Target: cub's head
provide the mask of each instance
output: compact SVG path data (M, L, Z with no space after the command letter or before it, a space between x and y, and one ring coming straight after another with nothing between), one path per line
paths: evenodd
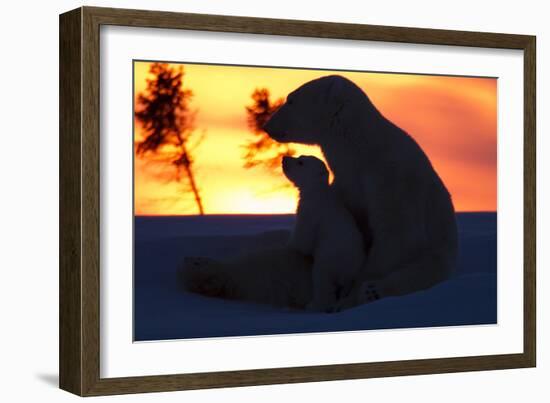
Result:
M318 158L311 156L301 156L296 158L285 156L282 162L283 171L285 175L294 185L300 189L315 187L328 186L329 180L329 173L324 163Z
M329 75L306 83L288 95L285 103L277 110L263 127L270 137L279 142L284 143L293 142L305 144L321 144L324 136L330 135L335 125L335 119L345 111L345 107L357 103L359 99L366 98L362 90L349 80L341 76L335 75Z

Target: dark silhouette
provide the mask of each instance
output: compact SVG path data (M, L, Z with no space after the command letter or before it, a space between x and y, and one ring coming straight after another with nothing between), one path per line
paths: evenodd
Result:
M154 153L154 160L170 164L174 169L174 173L171 179L180 182L184 177L187 182L187 187L192 193L200 215L205 214L199 189L196 182L191 151L199 144L200 138L191 145L191 140L194 135L194 124L195 112L190 110L189 103L193 94L191 90L183 89L184 67L173 68L164 63L153 63L149 69L154 78L147 79L147 90L137 95L135 117L142 126L145 136L143 140L136 142L136 156L143 157Z
M282 144L294 143L320 146L334 177L330 187L343 207L349 211L362 235L363 247L367 257L349 287L347 295L340 296L332 311L339 311L388 297L396 297L428 289L453 277L458 250L458 234L454 208L450 194L425 153L410 135L383 116L360 87L343 76L331 75L309 81L290 93L285 104L262 126L272 139ZM282 245L267 245L244 253L230 260L218 260L187 256L181 268L183 285L187 290L203 293L202 284L211 285L217 297L259 300L263 295L263 302L271 304L284 302L288 306L308 307L314 285L314 276L304 285L304 273L312 272L316 261L289 245L288 241ZM314 225L313 232L316 248L320 239L330 233L342 234L334 245L349 243L347 231L340 231L336 225L331 229L322 232ZM330 251L334 247L329 243L325 248ZM267 237L264 232L258 239Z
M263 130L263 126L270 118L283 104L284 100L280 98L272 102L270 99L270 91L266 88L256 88L252 94L253 104L246 107L247 117L247 122L250 129L256 137L244 146L246 152L243 157L245 161L244 167L248 169L253 167L262 166L271 172L281 168L282 158L286 156L292 156L296 154L295 150L291 145L279 143L270 138L268 134Z

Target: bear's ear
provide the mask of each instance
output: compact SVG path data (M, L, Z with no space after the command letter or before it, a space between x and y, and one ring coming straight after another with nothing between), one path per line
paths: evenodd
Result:
M349 114L349 107L346 107L347 102L343 102L333 111L330 120L330 133L339 137L345 136L347 132L348 128L346 122L349 122L350 117Z
M343 94L345 93L346 79L340 76L336 75L331 75L324 78L327 82L325 93L325 100L327 104L336 106L343 101Z
M332 75L321 78L326 81L325 97L325 101L330 105L338 106L349 98L350 94L350 84L349 80L341 76L337 75Z
M329 82L327 87L326 100L328 107L327 112L330 116L330 126L331 132L339 136L345 135L346 129L346 119L350 117L345 115L349 114L348 107L351 101L350 97L349 84L347 80L341 76L335 75L325 77Z

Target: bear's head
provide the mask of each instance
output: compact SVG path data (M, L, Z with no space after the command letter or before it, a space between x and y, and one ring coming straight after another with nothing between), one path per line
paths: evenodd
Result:
M310 81L299 87L288 95L286 101L271 117L266 123L263 128L271 138L278 142L285 143L292 142L304 144L322 144L324 136L335 135L334 131L338 128L339 124L342 120L342 115L350 111L353 106L362 102L366 97L362 90L349 80L339 75L330 75ZM349 116L343 118L349 120Z
M301 156L297 158L285 156L282 162L283 171L285 175L294 185L300 189L316 187L321 187L328 186L329 182L329 173L324 163L318 158L311 156Z

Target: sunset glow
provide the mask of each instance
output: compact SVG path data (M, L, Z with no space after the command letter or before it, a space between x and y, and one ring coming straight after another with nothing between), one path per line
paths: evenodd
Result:
M193 90L190 108L197 110L195 123L197 136L203 135L203 141L193 150L194 167L206 214L271 214L294 213L298 194L288 183L281 171L270 172L261 167L247 169L243 167L243 144L254 137L247 125L245 106L251 105L251 95L255 88L269 88L273 100L282 98L302 84L313 79L330 74L339 74L353 81L363 89L383 115L409 133L421 146L450 191L457 211L496 211L497 199L497 79L309 70L273 68L184 64L184 88ZM182 191L183 184L167 180L164 170L172 168L154 163L143 157L135 157L135 215L186 215L198 213L191 194ZM145 90L150 62L134 62L135 95ZM322 156L319 148L297 145L298 154ZM143 136L140 126L135 124L134 140L139 140Z

